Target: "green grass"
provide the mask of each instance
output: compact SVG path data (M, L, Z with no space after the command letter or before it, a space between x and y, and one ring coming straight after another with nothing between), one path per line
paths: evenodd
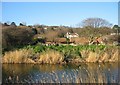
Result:
M100 51L104 50L107 46L103 45L80 45L76 46L66 45L67 46L63 45L58 45L60 46L52 45L49 46L41 45L29 46L31 45L28 46L24 48L30 49L34 49L32 50L36 53L46 52L48 50L53 50L58 51L64 55L65 60L69 58L70 59L78 58L82 58L81 53L79 53L83 50L86 50L95 52L96 51Z
M66 45L67 46L61 45L58 46L54 45L49 46L41 45L37 45L33 46L29 45L30 46L23 47L28 49L31 48L33 49L35 53L39 53L45 51L49 49L50 51L50 49L58 51L64 53L67 51L68 52L73 52L80 53L76 51L80 51L85 50L93 51L93 52L97 50L103 50L108 46L102 45L77 45L79 46Z

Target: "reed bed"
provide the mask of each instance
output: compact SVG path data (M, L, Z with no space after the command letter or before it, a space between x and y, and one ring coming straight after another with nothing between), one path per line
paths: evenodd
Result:
M107 46L102 46L104 45L98 46L94 45L90 46L68 46L70 45L64 46L50 46L46 47L48 46L38 45L40 46L29 46L25 48L12 51L5 52L5 53L2 58L2 63L29 63L42 64L46 63L47 64L56 64L73 63L90 62L118 62L119 48L112 46L113 47Z
M108 47L103 50L97 50L93 51L89 50L85 50L81 51L81 54L83 58L85 61L86 62L118 62L118 57L120 48L118 47L119 48L115 47Z
M63 62L64 58L63 54L57 51L53 50L49 50L45 52L42 52L38 58L37 57L37 62L40 63L54 64L61 63Z
M30 48L29 50L27 49L21 49L19 50L18 50L6 52L2 59L2 63L36 63L29 57L34 56L33 52Z

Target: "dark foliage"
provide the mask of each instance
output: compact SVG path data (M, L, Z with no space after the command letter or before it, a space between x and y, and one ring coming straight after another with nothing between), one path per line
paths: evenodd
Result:
M12 21L11 26L16 26L15 22L13 22Z
M10 50L11 48L18 47L30 44L32 42L32 38L34 34L33 33L31 29L19 29L15 27L10 26L8 27L4 27L2 30L2 47L3 51L6 50Z

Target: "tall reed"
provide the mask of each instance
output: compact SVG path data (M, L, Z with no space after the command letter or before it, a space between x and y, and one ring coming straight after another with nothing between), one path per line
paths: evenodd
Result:
M28 49L20 49L18 50L6 52L2 59L2 62L5 63L36 63L29 57L33 56L33 51L30 49L26 50Z
M37 60L37 62L42 63L47 63L51 64L62 63L64 59L63 53L62 55L60 52L53 50L49 50L45 52L43 52L41 53Z

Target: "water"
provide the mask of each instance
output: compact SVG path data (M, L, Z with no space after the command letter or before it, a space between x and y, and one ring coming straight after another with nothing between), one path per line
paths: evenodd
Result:
M116 63L102 63L98 64L94 63L83 63L85 64L80 64L74 65L76 64L60 65L43 65L25 64L3 64L2 67L2 83L117 83L118 81L118 64Z

